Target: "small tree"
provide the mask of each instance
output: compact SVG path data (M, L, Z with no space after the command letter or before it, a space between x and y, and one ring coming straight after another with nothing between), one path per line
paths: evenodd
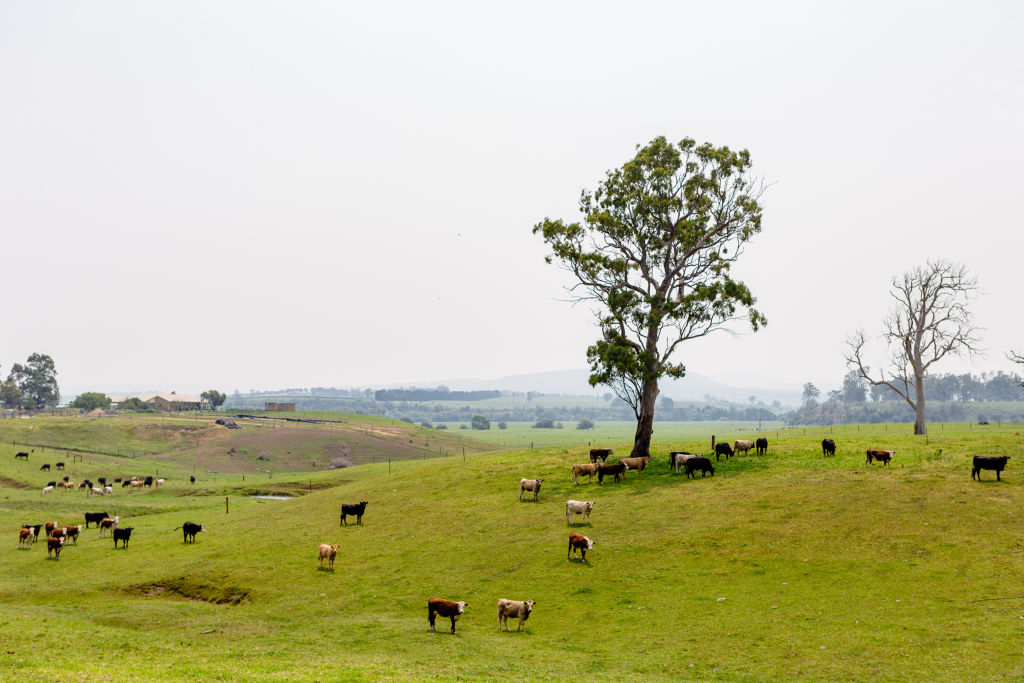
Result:
M490 430L490 422L487 417L480 415L474 415L471 419L471 425L473 430Z
M34 408L41 405L53 406L59 403L60 395L57 383L55 365L53 359L46 354L32 353L24 366L17 363L12 366L8 381L15 383L22 395L21 402L22 407Z
M507 423L503 421L498 423L497 422L499 430L503 430L507 429Z
M885 330L882 336L889 350L888 365L883 364L878 377L873 377L864 362L866 335L861 329L847 339L846 362L872 385L886 387L901 397L915 412L914 434L927 434L924 381L933 365L949 355L975 355L980 349L975 327L967 305L977 288L977 281L964 266L943 260L928 262L905 273L901 278L893 278L891 296L897 301L883 323Z
M579 421L576 427L577 430L590 430L595 428L595 424L591 420L584 418Z
M685 139L675 145L658 136L621 167L608 172L597 192L583 192L580 201L581 222L545 219L533 228L553 250L547 261L558 260L575 277L576 300L594 302L601 337L587 349L591 385L605 384L630 406L637 421L632 456L649 456L660 377L682 378L686 367L672 358L680 343L707 335L745 318L756 332L767 320L753 308L756 301L746 284L732 278L731 268L742 253L745 243L760 231L762 182L749 176L750 154Z
M77 396L75 400L70 405L70 407L87 411L91 411L97 408L109 409L111 405L111 399L102 393L96 392L86 392Z
M817 399L820 395L820 391L812 382L808 382L803 385L802 398L802 403L805 405L810 405L816 403Z
M225 403L227 396L223 393L216 390L210 390L202 392L201 398L208 402L213 410L216 410L217 408Z
M857 404L866 402L867 394L867 388L860 374L855 370L850 370L844 377L842 389L843 399L844 402Z

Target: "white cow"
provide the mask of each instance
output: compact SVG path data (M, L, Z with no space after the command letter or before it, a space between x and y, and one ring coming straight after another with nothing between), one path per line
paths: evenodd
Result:
M498 622L500 631L504 622L505 631L509 631L507 621L509 616L519 619L517 631L523 630L525 622L529 617L535 604L534 600L520 601L516 601L505 599L499 599L497 606Z
M155 480L155 486L158 487L164 484L165 480L163 478L159 478Z
M95 487L91 487L89 493L89 495L101 495L101 496L105 495L105 493L103 489Z
M566 514L567 524L572 524L576 514L582 515L581 523L586 523L590 521L590 514L596 501L586 501L568 500L566 506Z
M685 452L672 452L670 455L670 465L676 474L679 474L684 465L687 460L701 456Z
M113 491L112 487L108 485L104 487L103 492L104 495L112 495Z
M535 494L533 498L536 502L543 480L544 479L521 479L520 484L520 501L522 501L524 491L531 491Z
M47 486L43 488L40 495L43 495L54 492L54 486L50 485L52 486Z

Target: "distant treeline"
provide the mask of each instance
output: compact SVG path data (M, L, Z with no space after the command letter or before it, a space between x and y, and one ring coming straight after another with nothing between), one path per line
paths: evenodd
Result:
M782 417L789 425L831 425L848 424L913 423L915 417L914 412L906 402L900 400L863 403L845 403L836 401L807 405ZM928 422L1024 422L1024 402L979 402L931 401L926 404Z
M464 391L451 391L444 387L439 387L434 389L418 388L377 390L374 394L375 400L379 402L396 401L479 401L489 399L498 398L502 395L500 391L496 390Z

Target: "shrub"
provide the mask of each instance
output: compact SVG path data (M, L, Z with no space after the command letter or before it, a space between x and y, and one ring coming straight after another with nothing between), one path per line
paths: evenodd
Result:
M507 423L505 422L499 422L498 425L499 430L503 430L507 429Z
M436 429L441 430L447 430L448 426L445 424L441 423L436 426Z
M471 425L474 430L490 430L490 422L488 418L484 416L480 415L474 415L471 419Z
M576 427L577 430L587 430L594 429L595 425L591 420L585 418L580 420Z
M552 419L548 419L539 419L533 426L533 428L552 429L556 427Z

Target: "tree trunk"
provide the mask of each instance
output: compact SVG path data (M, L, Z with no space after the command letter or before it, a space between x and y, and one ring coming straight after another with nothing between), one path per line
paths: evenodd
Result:
M915 413L914 435L923 435L927 433L925 410L925 400L923 383L923 377L918 373L915 377L915 384L916 400L914 405Z
M656 402L659 391L657 379L653 379L644 383L641 396L639 413L633 448L629 457L644 457L650 455L650 445L653 433L653 421Z

